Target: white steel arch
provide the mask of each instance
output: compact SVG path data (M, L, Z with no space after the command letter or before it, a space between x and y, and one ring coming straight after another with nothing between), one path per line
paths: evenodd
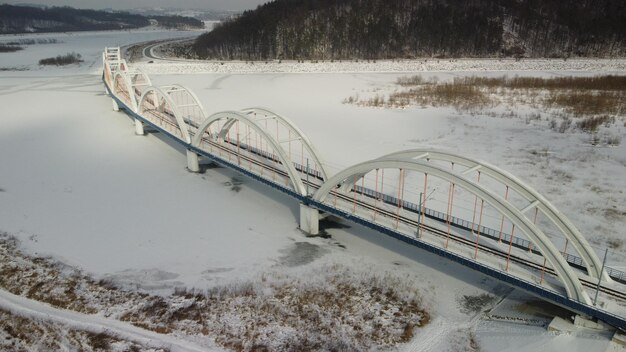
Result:
M145 102L149 94L153 94L155 105L158 101L159 96L163 98L165 102L169 106L173 113L179 129L181 132L182 137L188 144L191 143L191 140L187 124L186 123L180 113L175 103L171 100L170 96L166 93L160 88L155 86L151 86L145 89L139 101L139 107L137 112L142 116L146 109Z
M191 121L196 125L193 126L188 123L189 127L193 127L196 130L200 124L205 121L208 116L204 108L199 99L193 91L179 84L173 84L168 86L162 86L161 89L169 95L173 104L175 104L180 112L182 113L182 109L190 107L194 107L198 109L200 113L199 121ZM191 102L189 105L183 106L173 99L173 94L178 92L182 92L183 94L187 94ZM187 116L183 116L184 119Z
M116 92L118 80L122 80L126 87L126 93L128 95L133 112L138 112L138 103L135 95L133 89L132 80L128 73L122 71L118 71L114 76L113 80L113 84L112 88L116 96L117 94L117 90Z
M105 80L109 86L110 88L112 85L114 76L119 70L119 61L106 61L104 65L104 72Z
M307 136L305 135L303 131L296 126L291 120L266 108L260 107L252 107L241 110L242 112L247 114L254 113L267 115L269 117L274 117L280 121L285 126L295 133L297 137L299 137L302 143L314 160L314 161L318 166L320 172L324 180L328 180L328 175L323 164L318 152Z
M104 61L103 68L104 66L104 79L107 85L110 87L112 86L112 72L111 65L109 61Z
M579 278L552 243L550 239L517 209L501 197L492 193L481 186L455 173L432 164L414 160L386 158L387 159L376 159L358 164L350 167L333 176L322 185L313 196L314 201L324 202L333 189L348 181L352 181L376 169L397 169L410 170L434 176L457 185L482 199L504 215L523 232L527 235L529 239L540 251L556 272L559 279L563 284L569 298L585 304L591 304L590 298L583 288Z
M131 80L133 84L133 86L144 86L148 87L153 85L152 84L150 77L141 70L139 69L134 69L132 70L127 73L131 76ZM138 83L138 82L140 78L145 82Z
M287 170L288 175L293 185L294 189L298 194L306 196L306 189L299 174L294 167L292 162L288 157L283 149L278 142L252 119L248 116L240 112L234 111L226 111L213 114L202 123L196 132L191 143L194 147L199 148L202 138L207 129L214 123L222 119L227 119L227 121L240 121L246 124L253 129L263 137L264 137L278 155L279 160ZM222 129L222 133L229 127L228 124Z
M602 279L608 281L612 281L607 272L602 270L602 263L596 253L580 232L571 221L550 203L545 197L515 176L504 170L485 162L469 158L453 153L439 150L429 149L413 149L393 153L380 157L379 159L407 159L417 160L421 159L445 161L471 168L481 172L489 176L514 190L528 201L530 206L538 207L559 229L569 240L580 255L585 265L590 276L597 278L602 274Z

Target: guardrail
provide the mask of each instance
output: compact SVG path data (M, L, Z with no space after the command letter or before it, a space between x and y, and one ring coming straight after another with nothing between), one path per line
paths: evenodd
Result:
M469 231L480 232L480 235L494 240L506 242L507 243L511 241L512 245L517 248L529 250L536 254L541 255L541 253L532 247L532 243L524 238L512 236L504 232L483 226L478 227L475 223L456 217L450 215L450 223L457 228ZM378 192L374 190L356 185L352 186L356 192L375 199L381 200L387 204L396 206L400 203L403 208L411 212L417 213L421 213L420 206L414 203L405 201L400 201L396 197ZM423 216L442 222L447 223L448 219L448 214L428 208L424 208ZM561 252L566 261L572 266L582 270L587 270L581 258L575 255ZM610 267L604 267L610 277L618 282L626 284L626 272L621 271Z

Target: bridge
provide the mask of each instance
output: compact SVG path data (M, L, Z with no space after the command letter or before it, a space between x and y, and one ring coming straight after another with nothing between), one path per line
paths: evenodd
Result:
M574 224L544 197L517 177L491 164L446 151L429 149L405 150L354 165L331 175L311 140L288 118L266 108L257 107L208 114L195 94L181 85L154 86L146 74L129 66L121 56L119 48L106 48L103 54L103 81L115 111L123 110L135 122L135 132L141 136L148 129L161 133L187 149L187 168L193 172L199 172L202 159L228 168L297 199L300 203L300 229L310 235L318 235L320 221L329 216L341 218L367 227L466 266L587 318L603 322L626 331L626 309L618 310L626 305L626 272L607 267Z

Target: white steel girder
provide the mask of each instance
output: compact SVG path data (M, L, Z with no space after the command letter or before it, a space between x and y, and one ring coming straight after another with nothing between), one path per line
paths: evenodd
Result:
M244 114L254 113L261 114L275 117L277 119L281 122L294 133L295 133L297 137L301 138L301 142L305 148L312 157L314 162L318 165L318 168L324 180L328 180L328 175L323 164L320 156L316 149L304 132L297 127L291 120L270 110L266 108L258 107L252 107L241 110Z
M118 80L122 80L126 86L127 94L128 94L133 112L138 112L138 103L135 96L132 86L132 82L130 77L127 73L122 71L118 71L115 75L113 79L113 87L114 93L116 93L117 85Z
M544 213L557 227L571 243L581 257L587 269L589 275L596 278L602 275L602 279L608 282L612 281L607 272L602 270L602 262L591 246L580 232L571 221L538 192L510 173L497 167L485 162L469 158L453 153L439 150L429 149L413 149L392 153L381 157L378 159L422 159L444 161L464 166L470 169L480 166L479 171L489 176L514 190L524 198L529 201L529 207L536 207ZM531 208L520 211L523 213Z
M247 125L261 135L272 147L277 154L281 162L286 169L295 191L299 194L306 196L306 188L299 174L294 167L293 162L289 159L281 145L268 133L252 119L243 113L236 111L226 111L216 113L208 117L199 127L191 143L194 147L199 148L203 136L207 129L214 123L219 120L225 119L228 121L240 121Z
M366 174L376 169L397 169L410 170L434 176L454 184L479 197L489 204L505 216L523 232L527 235L529 239L540 251L556 272L559 279L563 284L569 298L585 304L591 304L590 298L584 290L579 278L547 236L518 210L500 196L496 195L479 185L455 173L435 165L420 161L397 158L386 158L384 159L376 159L352 166L333 176L322 185L313 196L314 201L323 202L333 189L347 181L352 182L355 178Z
M174 84L170 86L174 88L175 88L179 91L183 91L187 93L191 98L193 100L193 104L190 104L190 106L194 106L193 105L197 106L200 110L203 116L203 120L207 118L208 114L207 113L196 94L191 90L181 85L177 84Z
M138 114L142 115L145 111L145 101L149 93L155 94L155 102L157 104L159 96L163 97L166 103L170 107L175 118L182 135L182 136L186 143L190 144L191 140L188 127L180 113L175 103L172 101L170 96L157 86L151 86L145 89L139 101L139 105Z

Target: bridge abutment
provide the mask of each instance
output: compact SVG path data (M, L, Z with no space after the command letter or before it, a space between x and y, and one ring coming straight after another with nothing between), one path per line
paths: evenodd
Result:
M112 99L112 106L114 111L119 111L119 106L115 99Z
M144 129L143 122L138 119L134 119L135 125L135 133L138 135L144 135L145 133Z
M300 229L304 232L309 235L315 235L319 234L319 212L318 210L301 203L300 206Z
M197 154L191 150L187 150L187 167L189 171L194 172L198 172L200 171L199 162L199 158L198 154Z

